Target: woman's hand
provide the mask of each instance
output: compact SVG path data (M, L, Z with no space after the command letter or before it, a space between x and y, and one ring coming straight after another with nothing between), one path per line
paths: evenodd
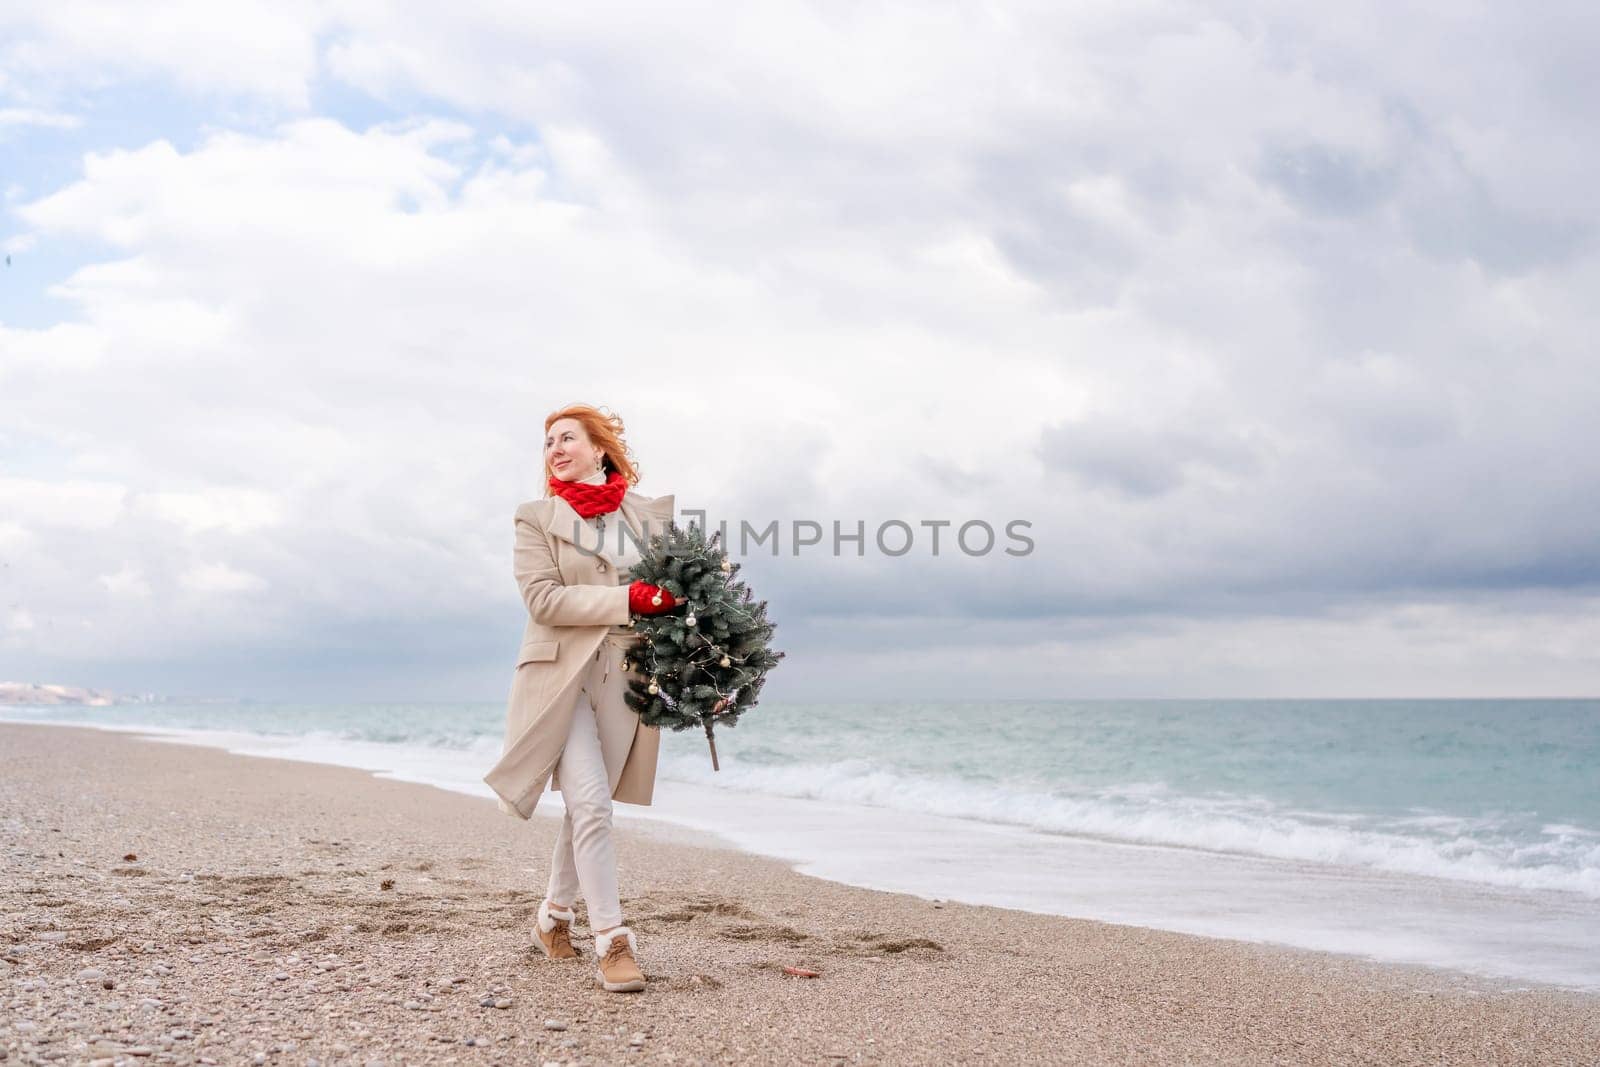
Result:
M680 603L668 590L647 582L636 580L629 586L629 605L631 613L649 615L664 613ZM651 603L659 594L660 604Z

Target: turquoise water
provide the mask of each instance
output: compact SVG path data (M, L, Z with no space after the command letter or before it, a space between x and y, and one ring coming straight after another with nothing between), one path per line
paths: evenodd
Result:
M959 703L763 704L718 737L722 771L713 774L702 735L690 732L667 736L659 774L666 781L979 821L1038 832L1409 873L1477 884L1600 896L1600 701L1120 701ZM150 726L222 737L239 751L249 738L294 756L389 771L399 776L487 794L479 779L498 756L505 710L499 703L402 705L224 704L0 709L0 718L123 727Z

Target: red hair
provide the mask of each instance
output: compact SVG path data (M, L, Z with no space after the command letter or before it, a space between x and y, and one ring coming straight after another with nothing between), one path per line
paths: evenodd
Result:
M603 451L602 468L608 477L611 471L619 471L631 487L639 482L639 472L631 457L631 452L624 440L624 424L621 417L604 409L584 404L572 404L548 415L544 424L547 435L554 422L564 418L574 419L582 425L591 443ZM550 491L547 484L555 474L546 461L544 469L547 496Z

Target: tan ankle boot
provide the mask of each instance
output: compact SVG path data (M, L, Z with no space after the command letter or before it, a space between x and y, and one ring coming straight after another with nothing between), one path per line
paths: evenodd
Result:
M551 909L546 899L539 906L537 918L537 928L540 941L547 957L551 959L569 959L578 958L579 954L570 941L570 924L576 918L572 909Z
M636 943L633 931L628 926L619 926L610 931L595 934L596 953L599 963L596 975L605 990L612 991L639 991L645 988L645 979L635 960Z

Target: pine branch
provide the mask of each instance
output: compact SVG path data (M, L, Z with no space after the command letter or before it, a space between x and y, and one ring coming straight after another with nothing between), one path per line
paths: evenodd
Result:
M638 637L629 650L627 664L644 675L630 681L626 700L646 724L676 730L704 728L716 767L714 725L735 726L741 713L754 706L766 675L786 654L769 647L774 625L766 619L766 601L756 601L744 582L735 578L740 568L719 547L720 531L708 540L696 523L685 529L670 525L665 532L652 536L629 577L663 587L685 605L667 613L635 619Z

